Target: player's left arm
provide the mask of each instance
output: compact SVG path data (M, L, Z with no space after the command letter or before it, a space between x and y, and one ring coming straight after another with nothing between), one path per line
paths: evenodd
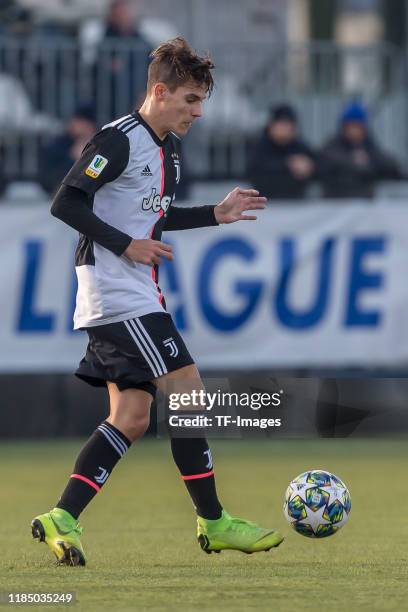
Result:
M202 227L214 226L218 225L214 212L215 206L205 205L207 206L185 207L177 207L171 206L166 215L166 222L164 227L164 231L169 231L191 229Z
M215 206L210 206L188 207L184 208L178 207L171 207L166 216L166 223L164 229L166 231L189 229L227 224L242 220L256 220L258 216L245 214L246 212L265 208L267 199L260 196L258 191L253 189L242 189L236 186L220 203Z

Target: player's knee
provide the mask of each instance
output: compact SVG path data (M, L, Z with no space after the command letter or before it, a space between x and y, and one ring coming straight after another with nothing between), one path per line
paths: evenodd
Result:
M191 364L167 374L156 380L157 387L161 390L164 395L169 396L179 396L183 395L185 403L183 407L187 410L201 409L205 408L205 387L195 364ZM191 400L191 404L187 406L187 395Z
M150 414L144 414L142 415L132 416L125 422L124 426L126 429L127 437L133 442L142 437L147 430L149 426L150 422Z
M135 424L135 429L139 432L139 436L142 436L146 432L149 427L150 423L150 414L145 414L147 415L139 416L136 423Z
M139 438L144 435L149 426L150 420L150 410L136 412L127 410L122 410L110 415L110 422L115 426L132 442L136 441Z

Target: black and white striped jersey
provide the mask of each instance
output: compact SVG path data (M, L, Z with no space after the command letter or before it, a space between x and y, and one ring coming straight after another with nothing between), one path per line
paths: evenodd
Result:
M93 212L92 218L103 228L99 233L84 228L90 226L74 221L74 203L60 204L65 200L57 195L53 205L53 213L81 232L75 262L78 281L77 303L74 318L74 328L81 328L122 321L155 312L163 312L163 297L157 283L158 266L151 267L131 261L122 254L132 239L160 239L163 230L184 229L216 224L212 206L192 208L170 208L180 176L179 138L170 132L162 141L138 113L132 113L105 126L86 146L81 157L74 165L63 181L63 186L78 189L87 195L88 215ZM104 234L104 238L91 237Z

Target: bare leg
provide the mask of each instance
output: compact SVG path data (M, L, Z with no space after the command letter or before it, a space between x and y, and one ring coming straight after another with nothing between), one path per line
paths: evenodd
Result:
M110 423L120 431L132 442L143 436L149 425L150 419L150 409L152 401L152 397L148 392L138 389L127 389L121 392L115 383L107 382L110 401L110 414L107 420Z

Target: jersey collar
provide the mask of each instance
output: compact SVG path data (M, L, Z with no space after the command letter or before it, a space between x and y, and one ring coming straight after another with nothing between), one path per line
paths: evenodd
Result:
M168 137L168 135L162 140L159 138L152 128L143 118L139 113L138 110L131 114L144 126L149 133L153 140L159 147L163 147L167 143Z

